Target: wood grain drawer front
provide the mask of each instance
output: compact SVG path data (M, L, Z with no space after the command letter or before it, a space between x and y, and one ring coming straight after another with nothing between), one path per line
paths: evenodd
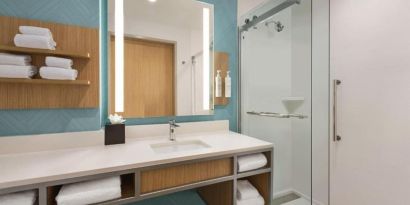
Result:
M233 175L233 162L232 158L227 158L225 159L221 159L194 163L175 166L144 171L141 172L141 184L140 189L142 194L144 194L169 188L171 188L189 184L203 181L217 178L227 176Z

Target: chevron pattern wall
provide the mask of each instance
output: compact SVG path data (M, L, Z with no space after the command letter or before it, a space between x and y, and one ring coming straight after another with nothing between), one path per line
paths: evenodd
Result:
M65 132L78 131L87 131L100 129L100 113L99 109L48 109L46 110L41 109L37 110L0 110L0 136L21 135ZM8 0L0 0L0 15L6 16L10 16L62 23L97 28L99 27L99 0Z
M26 0L0 0L0 15L7 16L12 16L47 21L76 25L95 28L99 27L99 0Z

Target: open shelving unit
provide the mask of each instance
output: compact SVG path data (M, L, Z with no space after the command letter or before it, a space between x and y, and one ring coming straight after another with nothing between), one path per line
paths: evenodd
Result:
M40 84L49 85L73 85L84 86L88 86L92 83L90 81L86 80L59 80L39 79L25 79L5 78L0 78L0 83L8 83L27 84L31 84L42 85Z
M128 169L111 172L87 175L73 178L69 178L12 188L4 190L0 190L0 194L4 194L33 189L38 190L38 205L56 205L55 199L63 185L91 180L101 179L114 176L120 176L121 180L121 198L111 200L97 203L99 205L118 205L127 204L169 194L191 189L195 189L204 202L209 205L236 205L236 198L237 180L241 180L246 179L256 188L265 201L265 205L270 205L272 200L273 161L272 160L273 148L265 148L256 150L203 158L149 166ZM268 158L268 164L262 168L242 173L237 173L237 158L241 156L255 153L264 153Z
M33 56L54 56L70 58L77 59L90 59L90 53L84 53L67 51L57 50L38 49L19 47L3 45L0 45L0 52L12 53L17 54L23 54ZM24 79L4 78L0 78L0 83L12 83L25 84L48 85L64 85L83 86L87 86L92 83L88 80L61 80L39 79L34 78L32 79Z
M100 105L99 100L100 73L99 58L99 29L92 28L28 19L0 15L0 24L5 25L5 29L0 34L0 52L15 54L30 55L32 59L31 64L38 68L45 65L45 57L52 56L73 59L73 67L78 71L78 75L76 80L65 80L43 79L37 74L30 79L0 78L0 98L7 100L0 101L0 109L10 110L13 109L41 109L74 108L78 109L87 108L96 108ZM29 48L15 46L13 40L21 25L37 26L42 27L49 28L53 35L53 39L58 43L57 50Z

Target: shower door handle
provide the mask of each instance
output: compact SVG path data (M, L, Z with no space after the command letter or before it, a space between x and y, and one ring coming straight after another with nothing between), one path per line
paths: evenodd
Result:
M341 139L342 139L340 135L338 135L338 125L337 121L338 117L337 112L337 95L338 87L341 83L341 81L336 79L337 80L333 80L333 140L334 142L341 141Z

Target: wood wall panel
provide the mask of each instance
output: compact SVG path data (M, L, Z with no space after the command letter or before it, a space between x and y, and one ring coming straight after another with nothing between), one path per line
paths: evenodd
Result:
M54 40L58 43L56 50L60 50L84 53L90 53L90 59L78 58L74 58L74 68L79 71L78 80L88 80L92 83L88 86L64 85L45 85L9 83L0 83L0 109L22 109L45 108L99 108L99 30L97 29L33 20L12 17L0 16L0 23L1 27L0 38L0 45L14 46L13 40L18 31L19 25L26 25L44 27L48 28L52 31ZM43 66L45 56L37 55L32 55L33 60L32 64L39 67ZM35 78L39 78L38 74Z
M208 205L232 205L233 203L233 181L226 181L228 182L224 182L207 186L199 188L198 187L198 192L201 197L205 202Z
M217 178L232 175L233 173L233 169L232 158L227 158L225 159L213 160L182 165L152 170L142 171L141 174L141 193L144 194L165 189L184 185L188 184Z
M175 49L173 44L144 40L133 38L125 38L124 43L124 65L125 69L124 74L124 113L119 113L125 117L148 117L171 116L175 116L175 70L174 53ZM115 37L111 36L110 49L110 101L109 107L110 113L114 113L115 103Z
M214 104L217 105L225 105L229 104L229 98L224 97L225 96L225 78L227 74L227 71L229 71L229 54L224 52L215 52L214 55L214 80L217 74L217 70L221 70L222 86L222 97L215 97ZM214 93L216 85L214 85ZM214 83L216 83L215 80Z
M265 174L261 174L252 176L246 178L258 191L260 195L264 198L265 202L265 205L267 205L271 204L270 201L270 174L272 173L263 173Z

